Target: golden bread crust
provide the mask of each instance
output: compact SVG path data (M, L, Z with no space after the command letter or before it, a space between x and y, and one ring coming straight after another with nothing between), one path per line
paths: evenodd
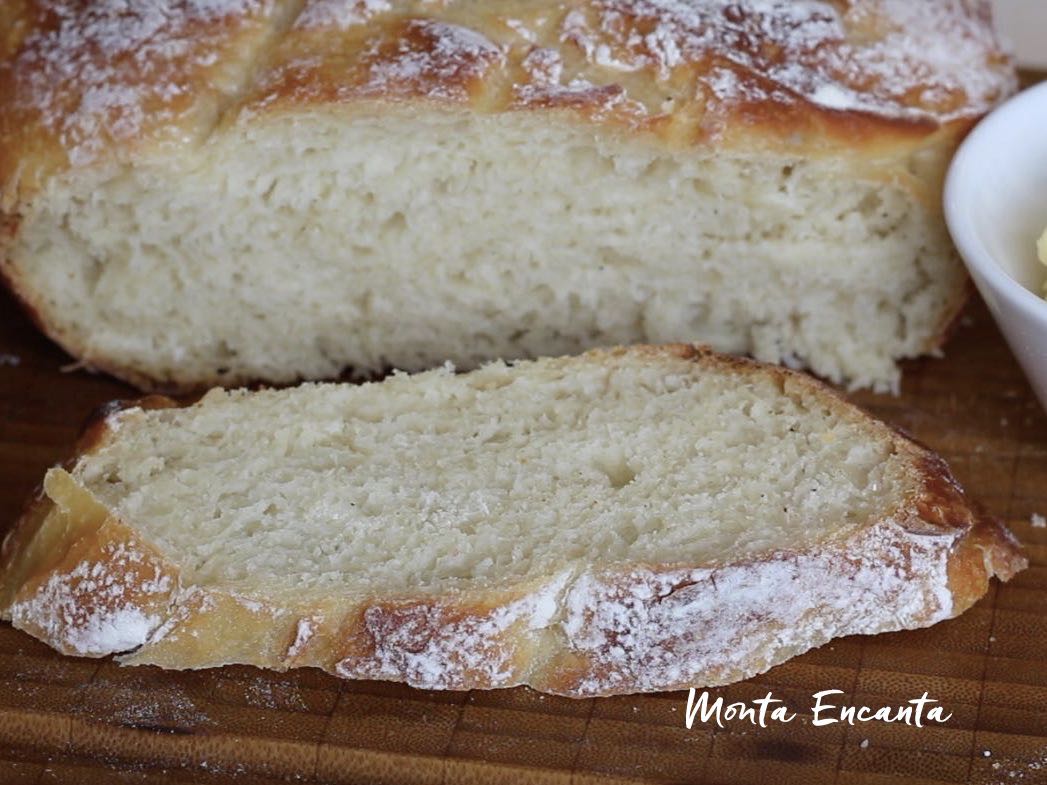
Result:
M202 144L221 122L255 122L272 111L367 102L422 101L475 112L564 110L586 122L627 132L646 131L673 145L763 147L812 155L847 152L868 155L905 145L918 145L944 128L956 135L1015 87L1014 71L993 33L987 3L964 0L834 0L820 3L670 2L663 0L548 0L544 2L460 0L217 0L134 6L109 0L23 0L5 7L7 35L0 41L0 193L10 210L55 174L69 169L127 162Z
M628 352L657 359L671 353L719 372L771 376L786 394L803 397L861 424L871 439L888 439L909 464L914 492L898 509L854 533L802 551L773 551L754 558L711 564L617 564L577 566L521 584L459 592L405 596L244 596L232 590L182 584L179 567L98 503L62 469L49 473L45 492L9 534L0 553L0 616L62 651L89 656L123 653L122 662L185 669L244 663L277 670L313 665L341 677L395 680L433 689L499 688L525 684L542 691L578 697L718 685L746 678L838 636L926 626L961 613L984 595L993 574L1005 581L1028 564L1018 544L1002 525L969 503L941 458L868 417L825 386L795 372L718 355L697 347L681 345L608 350L594 356ZM88 452L105 443L109 435L95 424L80 448Z
M129 161L154 152L170 153L202 142L244 81L261 50L284 22L290 4L266 0L202 3L180 0L167 4L133 4L88 0L19 0L0 65L0 207L12 208L43 186L51 176L67 170Z

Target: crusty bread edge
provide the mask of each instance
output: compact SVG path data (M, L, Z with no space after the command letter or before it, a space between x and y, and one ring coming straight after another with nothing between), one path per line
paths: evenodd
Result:
M919 492L891 514L852 535L805 552L779 552L743 562L716 565L638 564L595 569L574 564L562 573L503 588L435 596L379 597L247 597L228 591L181 585L179 567L100 504L66 472L57 468L0 548L0 616L66 654L97 656L124 652L121 662L184 669L243 663L277 670L310 665L343 677L400 680L421 688L460 689L508 687L525 684L542 691L580 697L717 685L745 679L838 636L927 626L965 611L985 593L992 575L1007 580L1028 564L1020 547L1005 527L970 503L939 457L857 409L828 387L804 375L686 345L597 350L589 356L631 352L657 358L668 353L724 372L771 375L787 394L812 398L867 429L871 439L887 436L910 463ZM105 412L86 429L77 454L92 452L109 438L111 418ZM174 405L154 397L134 405L149 407Z

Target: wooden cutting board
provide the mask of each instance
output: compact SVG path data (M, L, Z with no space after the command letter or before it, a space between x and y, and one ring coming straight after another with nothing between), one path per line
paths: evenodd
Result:
M756 727L744 720L685 728L685 693L577 701L540 695L527 689L443 694L376 682L342 682L311 669L279 675L241 666L183 674L63 657L6 624L0 625L0 783L236 782L457 783L762 783L814 785L825 783L964 783L994 785L1047 783L1047 528L1033 524L1033 515L1047 514L1047 421L981 302L974 302L943 358L909 363L901 397L856 394L856 400L942 453L974 496L1007 522L1028 548L1032 566L1007 585L994 585L985 599L963 616L928 630L840 640L776 668L761 677L710 693L730 701L750 701L771 691L799 716L792 722ZM36 332L9 298L0 294L0 536L48 467L65 456L90 409L112 398L134 397L135 391L105 377L59 369L70 360ZM814 692L841 689L833 703L877 707L900 705L927 692L953 714L947 723L923 728L880 722L815 726L811 716Z

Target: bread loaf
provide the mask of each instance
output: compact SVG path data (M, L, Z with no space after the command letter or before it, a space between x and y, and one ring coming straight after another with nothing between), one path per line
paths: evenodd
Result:
M4 542L0 558L0 615L65 653L86 656L120 655L124 663L191 669L239 662L275 669L315 665L341 677L398 680L434 690L528 686L575 697L724 684L753 675L836 636L927 626L962 612L983 594L992 575L1007 579L1026 563L1008 531L970 506L940 459L857 410L822 385L792 371L728 359L683 345L592 352L581 357L491 365L461 376L444 369L363 386L319 385L256 393L215 391L185 409L154 400L108 414L88 432L75 462L47 474L43 494Z
M79 359L150 389L177 389L260 380L280 383L397 368L419 370L450 360L463 369L496 358L570 354L598 345L686 341L811 369L836 382L887 389L898 382L897 360L937 350L966 293L965 274L949 242L939 208L941 179L953 149L975 120L1015 86L1014 72L993 34L986 2L971 0L225 0L126 3L118 0L25 0L0 7L0 255L3 273L45 330Z

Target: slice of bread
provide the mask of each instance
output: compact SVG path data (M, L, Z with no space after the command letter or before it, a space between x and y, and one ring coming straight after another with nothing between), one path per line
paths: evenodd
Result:
M985 592L990 576L1007 579L1026 564L1009 532L971 507L941 460L803 375L678 345L597 351L579 357L490 365L462 376L443 369L367 385L309 385L281 391L211 393L185 409L160 398L110 413L89 431L73 464L47 473L43 494L3 543L0 609L16 625L66 653L186 669L245 662L272 669L314 665L347 678L402 680L419 687L457 689L528 685L547 692L584 696L721 684L751 676L836 636L925 626L961 613Z
M600 345L699 340L721 350L812 369L831 381L886 389L899 381L897 359L937 351L969 290L941 214L941 182L953 150L973 123L1017 84L981 3L959 0L856 0L846 3L745 0L454 0L264 0L171 1L164 12L118 0L58 4L63 13L44 12L31 0L6 11L13 34L0 43L0 270L47 332L81 360L152 390L332 378L344 371L423 370L449 359L463 369L491 360L576 353Z

